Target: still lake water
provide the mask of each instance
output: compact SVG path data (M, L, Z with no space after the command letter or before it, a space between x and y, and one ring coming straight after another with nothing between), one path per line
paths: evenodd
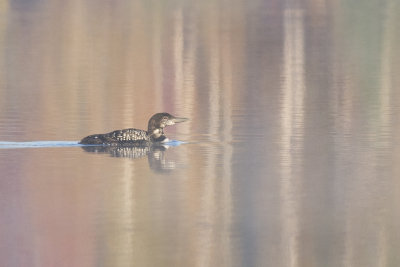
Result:
M278 0L132 1L2 0L0 4L0 266L363 266L400 266L400 34L400 1L282 1ZM190 121L165 129L169 138L186 142L163 150L87 149L74 145L85 135L132 127L145 129L150 116L162 110L183 117L190 117ZM6 143L44 141L40 143Z

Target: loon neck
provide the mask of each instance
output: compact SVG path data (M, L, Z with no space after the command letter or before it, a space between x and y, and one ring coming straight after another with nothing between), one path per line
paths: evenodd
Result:
M150 139L153 142L161 142L166 139L166 136L164 135L163 128L157 127L149 127L148 132Z
M153 137L155 136L151 137L150 136L151 142L156 143L166 142L168 139L165 135L162 135L157 138Z

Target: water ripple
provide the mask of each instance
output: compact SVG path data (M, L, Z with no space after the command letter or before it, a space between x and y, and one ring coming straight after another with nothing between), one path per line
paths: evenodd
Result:
M79 141L40 141L20 142L14 142L0 141L0 149L21 148L27 148L48 147L65 147L78 146L82 146L77 142Z

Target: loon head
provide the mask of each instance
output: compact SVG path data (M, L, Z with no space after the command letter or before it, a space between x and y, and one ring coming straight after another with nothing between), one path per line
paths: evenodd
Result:
M177 123L183 122L189 120L186 118L182 118L176 117L167 113L157 113L151 117L148 123L148 134L149 134L152 141L159 142L165 141L166 137L164 134L163 129L167 126L173 125Z

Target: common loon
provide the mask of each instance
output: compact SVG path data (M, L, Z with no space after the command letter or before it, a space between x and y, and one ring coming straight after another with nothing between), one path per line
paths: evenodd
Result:
M167 137L164 134L163 129L167 126L182 122L183 122L189 119L185 118L179 118L171 115L167 113L157 113L151 117L148 123L148 130L146 131L132 128L114 131L109 133L103 134L98 134L90 135L82 139L79 143L81 144L102 145L125 146L147 146L153 144L162 143L168 141Z

